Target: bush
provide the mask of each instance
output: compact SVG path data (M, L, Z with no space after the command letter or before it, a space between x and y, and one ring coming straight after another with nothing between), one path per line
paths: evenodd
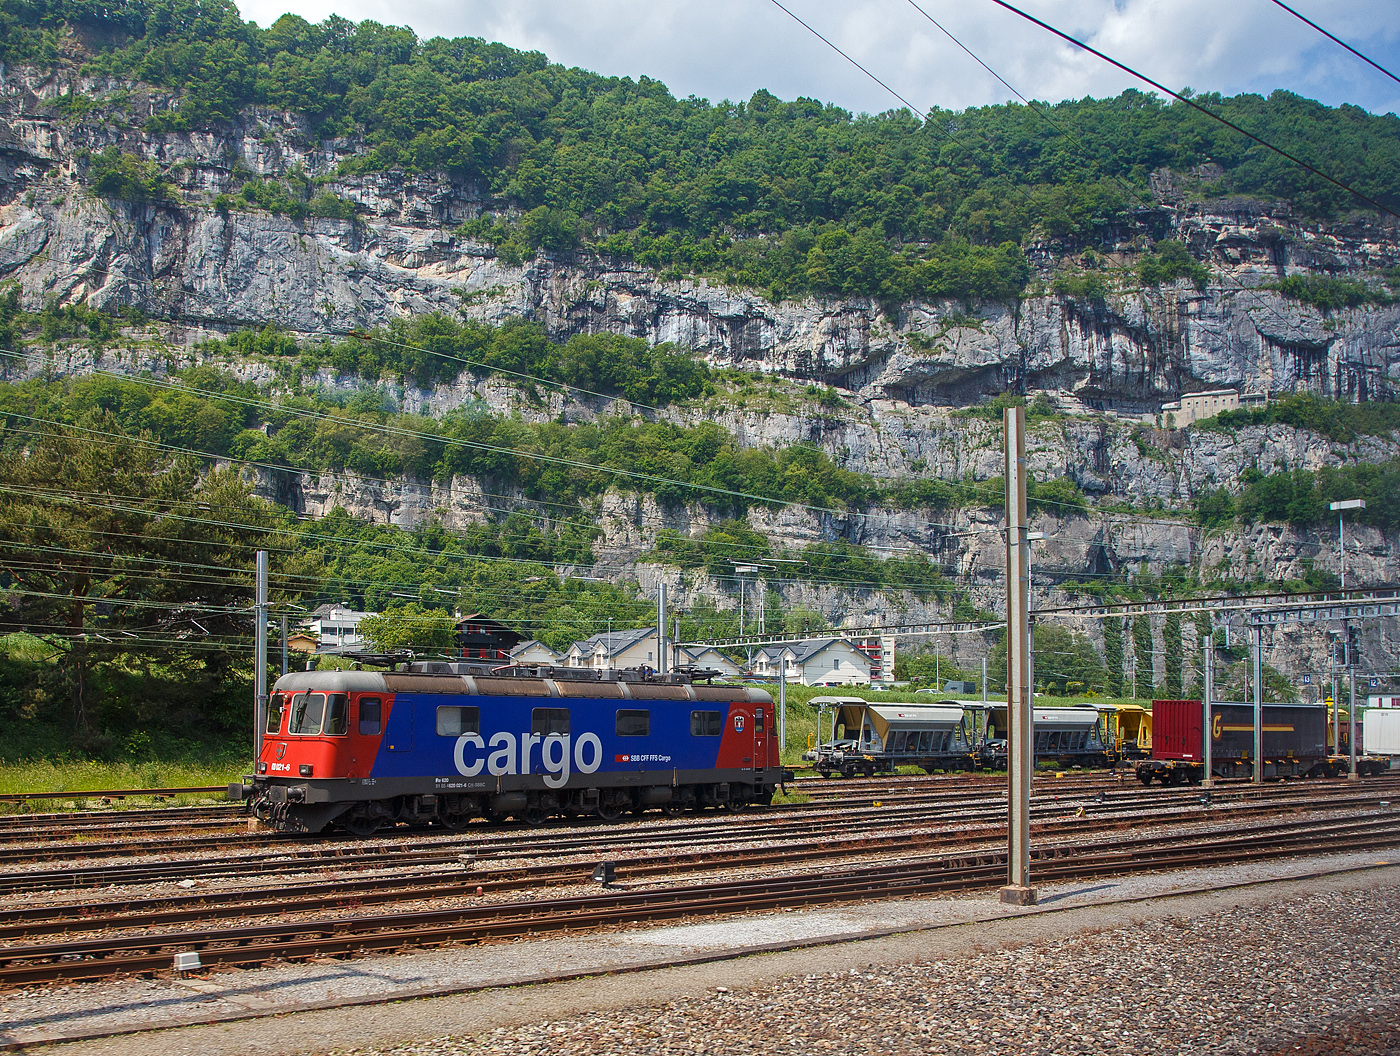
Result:
M1200 292L1205 290L1209 276L1208 270L1192 256L1186 246L1179 241L1165 240L1158 243L1155 252L1144 256L1138 266L1139 278L1145 286L1156 286L1185 278L1190 280Z
M174 200L174 188L155 163L141 160L132 155L124 153L114 146L109 146L100 153L89 157L84 178L96 195L130 202L134 204L165 204Z
M1394 298L1357 280L1339 278L1323 275L1296 275L1286 277L1273 286L1284 296L1309 305L1324 313L1349 308L1359 307L1364 304L1383 305L1393 303Z

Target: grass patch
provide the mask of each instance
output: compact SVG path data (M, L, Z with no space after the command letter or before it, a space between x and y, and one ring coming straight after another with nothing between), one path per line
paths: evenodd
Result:
M0 794L53 793L53 798L0 804L0 812L19 813L65 809L79 805L84 791L223 785L239 779L249 768L249 759L225 757L206 761L144 762L54 761L0 762ZM185 805L213 799L223 800L220 793L198 796L176 796L160 802ZM117 807L150 807L154 801L147 796L113 801Z
M773 797L773 805L788 805L805 804L811 802L811 797L801 793L790 793L776 792Z

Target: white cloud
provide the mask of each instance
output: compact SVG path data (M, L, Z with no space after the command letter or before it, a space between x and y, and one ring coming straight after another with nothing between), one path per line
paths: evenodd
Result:
M410 25L422 35L476 36L546 53L552 60L606 74L659 78L678 96L743 99L763 87L784 98L809 95L857 111L880 112L899 103L766 0L427 0L408 6L382 0L253 0L241 4L244 16L266 25L287 9L317 21L333 11L351 19ZM1287 88L1332 104L1348 101L1378 112L1400 111L1400 87L1266 0L1022 0L1027 10L1170 86L1231 93ZM788 7L919 107L963 108L1008 98L1006 90L904 0L783 0ZM919 4L1024 94L1050 100L1116 93L1138 82L986 0L919 0ZM1400 68L1400 21L1395 0L1292 0L1293 6L1392 70Z

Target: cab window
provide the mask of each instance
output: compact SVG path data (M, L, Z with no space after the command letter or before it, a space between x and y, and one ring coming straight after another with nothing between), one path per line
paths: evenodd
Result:
M347 733L348 701L347 695L343 693L328 694L321 731L323 735L334 736L342 736Z
M269 700L266 717L266 733L272 735L279 733L282 725L284 695L280 693L273 693Z
M480 709L476 707L452 706L441 706L436 709L436 731L438 736L456 737L465 734L480 734Z
M722 736L722 714L717 711L691 711L691 736L712 737Z
M642 737L649 736L650 718L650 710L617 710L616 715L616 735L620 737Z
M754 717L754 728L756 733L763 733L765 729L765 717L764 710L760 708L755 710Z
M382 729L382 701L378 698L361 698L359 702L358 721L358 733L362 736L379 736Z
M298 693L293 697L288 732L294 735L316 735L320 733L322 719L326 702L326 694L318 692L311 693Z

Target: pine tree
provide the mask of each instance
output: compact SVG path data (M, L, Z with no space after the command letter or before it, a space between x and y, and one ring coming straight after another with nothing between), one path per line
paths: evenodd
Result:
M1152 695L1154 674L1153 665L1153 644L1150 620L1145 616L1136 616L1132 622L1132 634L1139 695L1145 694Z
M1122 619L1116 617L1105 618L1103 629L1104 654L1107 671L1105 690L1106 695L1116 697L1123 694L1123 671L1124 649Z
M1164 685L1166 696L1172 699L1181 698L1183 680L1182 675L1182 645L1181 616L1176 613L1170 613L1166 618L1163 631L1165 668L1164 673Z

